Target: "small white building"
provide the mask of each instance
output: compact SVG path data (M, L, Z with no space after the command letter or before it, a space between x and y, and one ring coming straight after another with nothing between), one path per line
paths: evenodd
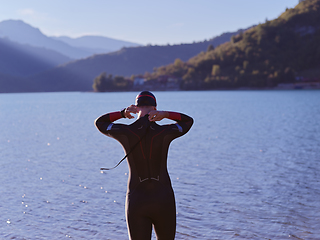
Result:
M133 84L133 86L140 86L144 85L144 84L146 80L143 78L135 78Z

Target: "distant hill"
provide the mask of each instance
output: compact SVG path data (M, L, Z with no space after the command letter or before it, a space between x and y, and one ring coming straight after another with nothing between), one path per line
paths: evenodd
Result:
M93 53L90 55L96 54L107 53L117 51L124 47L135 47L140 46L142 45L126 41L118 40L106 37L98 36L86 36L75 38L71 38L66 36L63 36L59 37L53 37L51 38L56 39L64 42L74 47L80 48L84 50Z
M86 36L78 38L73 39L68 37L49 37L45 35L37 28L35 28L24 22L20 20L8 20L0 22L0 37L4 38L4 37L8 38L12 41L22 44L27 44L32 46L41 47L53 50L67 56L72 59L78 59L85 58L98 53L105 53L118 50L123 47L140 46L139 44L113 39L105 37L95 36Z
M21 78L8 75L1 73L0 74L0 93L7 93L26 92L26 89L30 89L29 85L28 87L28 82L25 81Z
M225 33L219 36L206 41L188 44L157 46L152 46L124 48L119 51L107 54L94 55L94 56L88 58L75 61L69 63L55 68L32 77L28 80L35 82L37 87L36 91L91 91L94 78L103 72L107 72L109 74L126 76L129 77L134 74L138 74L148 72L152 72L154 68L173 63L178 58L185 61L198 54L203 51L207 50L208 46L213 45L217 45L230 40L230 36L235 35L244 30L240 30L233 33Z
M181 85L183 89L218 89L251 88L263 88L274 87L281 83L292 83L304 79L302 74L309 73L315 73L319 72L320 66L320 0L301 1L295 8L288 9L282 14L277 19L260 24L236 35L231 37L230 41L208 51L199 54L186 62L179 62L158 68L153 73L148 75L149 80L156 79L160 76L165 75L174 76L183 80ZM312 81L320 81L320 75L313 77Z
M0 37L4 38L5 37L9 38L12 41L22 44L28 44L32 46L41 47L49 49L56 51L73 59L78 59L86 57L91 55L91 53L75 47L73 47L63 42L50 38L43 34L40 30L29 25L20 20L8 20L0 22Z
M39 73L52 68L56 66L64 63L70 61L70 58L67 57L54 51L43 48L28 46L30 45L24 45L13 42L7 39L0 38L0 73L17 77L25 77Z

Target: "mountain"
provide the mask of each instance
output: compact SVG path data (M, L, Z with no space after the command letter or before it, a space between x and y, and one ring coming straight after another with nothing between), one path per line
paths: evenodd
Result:
M64 63L70 61L70 58L67 57L54 51L43 48L28 46L30 45L24 45L13 42L6 38L0 38L0 72L6 75L9 75L17 77L24 77L36 74L55 67L56 66Z
M65 43L61 42L62 39L74 45L73 49L86 48L92 50L91 43L98 47L102 47L109 41L112 47L118 47L117 42L103 37L97 37L87 36L76 39L72 39L66 37L51 39L41 33L41 31L21 21L8 20L0 23L0 36L8 36L2 43L3 47L5 42L12 47L7 49L6 55L0 57L4 63L0 69L0 78L4 79L8 79L10 75L24 77L20 81L24 84L17 84L17 91L91 91L94 78L103 72L110 74L128 76L147 72L152 72L155 67L159 67L173 62L178 58L185 61L203 51L206 51L209 45L216 46L231 39L229 37L245 30L241 30L233 33L225 33L219 36L206 41L189 44L158 46L133 47L125 48L112 53L95 55L87 58L74 61L64 64L54 68L48 62L53 53L49 53L43 54L48 56L47 61L37 56L34 52L48 50L52 45L60 42L64 47L72 47ZM36 48L29 45L41 45L47 47ZM120 44L134 44L122 41L120 41ZM19 45L13 41L19 41L23 43ZM22 89L21 86L28 86ZM14 59L20 59L15 62Z
M223 44L215 48L199 54L186 62L178 62L158 68L153 73L148 75L149 80L156 79L160 76L165 75L174 76L183 80L181 85L183 89L223 89L246 88L271 88L276 86L281 83L294 83L303 79L306 81L320 81L320 0L306 0L299 3L295 8L287 9L276 19L258 25L236 35L231 37L231 41ZM307 79L305 73L319 74L311 79Z
M91 55L91 53L79 48L73 47L65 43L58 40L53 39L43 34L40 30L29 25L20 20L8 20L0 22L0 37L4 38L4 37L8 38L12 41L22 44L26 44L37 47L41 47L49 49L56 51L73 59L78 59L86 57Z
M186 60L200 52L202 49L206 49L208 44L203 43L203 47L199 43L196 47L191 44L187 44L168 46L152 46L142 47L124 48L119 51L107 54L102 54L79 60L66 64L32 77L33 81L36 81L38 87L42 81L45 88L37 90L44 91L88 91L92 90L93 79L102 72L106 72L110 74L117 75L131 76L133 74L138 74L147 71L152 71L154 67L159 66L173 62L176 58L180 58Z
M51 37L53 38L64 42L71 46L83 49L83 50L91 52L93 56L93 54L109 53L110 52L117 51L124 47L135 47L140 46L142 45L126 41L118 40L106 37L98 36L85 36L77 38L72 38L65 36L61 36L59 37Z
M49 37L45 35L37 28L35 28L24 22L20 20L8 20L0 22L0 37L4 38L4 37L8 38L12 41L22 44L27 44L32 46L41 47L53 50L67 56L72 59L79 59L88 57L94 54L101 53L105 53L115 51L125 47L140 46L139 44L118 40L105 37L97 36L84 36L79 38L59 37Z
M28 80L36 82L37 88L31 91L91 91L94 78L103 72L107 72L108 74L119 75L130 77L131 75L144 73L147 72L152 72L154 68L169 64L173 62L178 58L184 62L203 51L207 50L208 46L213 45L217 45L230 40L230 37L245 30L241 29L233 33L225 33L219 36L206 41L189 44L158 46L151 46L124 48L116 52L105 54L95 55L88 58L75 61L68 63L37 75Z

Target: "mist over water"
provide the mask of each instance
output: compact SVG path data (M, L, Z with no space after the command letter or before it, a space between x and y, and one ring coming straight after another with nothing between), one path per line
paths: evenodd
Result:
M168 167L176 197L177 213L177 239L320 239L320 107L320 91L208 91L204 92L155 92L158 102L158 109L183 112L193 117L195 122L189 133L171 143L169 153ZM97 117L107 112L119 110L133 103L136 93L56 93L0 94L0 194L0 239L128 239L124 209L128 169L125 161L116 170L100 172L100 167L113 167L124 155L122 148L118 142L101 134L93 124ZM123 119L118 121L129 124L132 120ZM159 122L165 124L170 120Z

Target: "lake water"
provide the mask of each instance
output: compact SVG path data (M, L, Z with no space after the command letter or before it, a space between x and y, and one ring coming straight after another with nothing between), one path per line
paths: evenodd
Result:
M202 92L155 92L158 102L158 109L180 111L193 117L195 122L189 133L173 141L170 147L168 165L176 197L177 213L177 239L320 239L320 91L206 91ZM54 93L0 94L0 239L108 239L117 240L128 239L124 210L128 168L125 162L113 171L100 172L100 167L113 167L124 155L122 148L118 142L99 133L93 123L97 117L107 112L119 110L131 104L137 93ZM122 119L123 124L133 120ZM159 122L164 124L171 121Z

